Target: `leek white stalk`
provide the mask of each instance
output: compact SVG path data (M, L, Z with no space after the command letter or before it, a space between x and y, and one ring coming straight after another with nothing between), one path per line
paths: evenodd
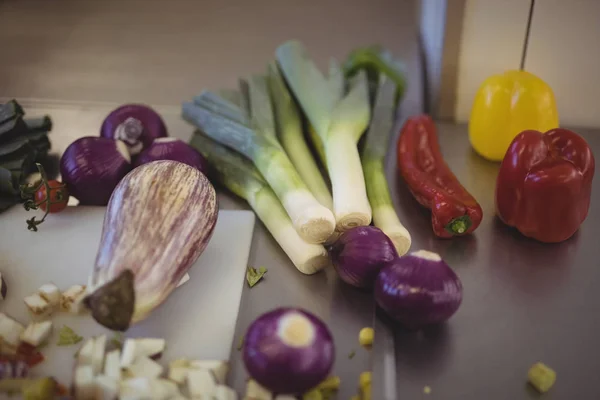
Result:
M392 241L399 255L405 255L411 246L411 238L410 234L400 221L394 208L385 174L385 156L389 146L390 136L393 128L396 106L395 98L397 85L389 79L382 77L377 94L373 114L373 119L366 135L365 144L362 154L362 162L365 175L368 196L373 212L373 219L374 225L382 230Z
M198 150L208 161L216 171L219 180L233 193L247 200L250 205L298 270L305 274L313 274L329 265L329 259L324 245L308 243L302 239L294 228L291 220L275 194L261 175L249 161L233 151L200 133L196 133L191 140L190 144Z
M276 123L277 134L281 144L300 175L308 187L320 203L329 209L333 209L333 200L330 191L314 159L306 142L303 134L301 117L295 104L276 65L269 65L269 85L273 106Z
M370 110L367 81L365 73L361 72L350 82L349 93L340 99L337 86L323 76L299 42L293 41L284 44L277 49L277 60L285 78L303 109L308 119L323 143L329 175L332 183L335 216L337 224L336 229L342 232L356 226L370 224L372 215L366 192L365 182L357 146L358 141L368 125L370 117Z
M262 77L255 77L249 83L250 128L246 123L248 114L232 103L228 102L213 93L205 92L194 99L195 104L187 103L183 104L183 116L207 135L222 144L240 153L251 160L269 184L283 205L299 235L309 243L323 243L330 237L335 228L335 219L331 211L319 203L303 181L276 138L272 109L266 79Z

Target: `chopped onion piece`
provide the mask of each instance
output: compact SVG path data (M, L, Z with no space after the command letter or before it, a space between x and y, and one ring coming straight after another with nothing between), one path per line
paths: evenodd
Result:
M49 303L38 294L37 293L24 297L24 301L27 307L32 314L38 316L46 315L51 311L51 307Z
M73 285L61 294L61 310L76 314L80 313L83 309L83 305L82 303L86 293L86 285Z
M106 354L104 369L104 375L105 375L118 381L122 380L121 379L121 375L120 356L121 352L117 349L118 350L113 350Z
M265 388L263 387L254 380L250 379L247 383L246 392L246 398L253 400L273 400L273 394Z
M38 294L45 300L50 304L50 306L54 308L59 306L61 298L61 294L59 289L56 285L52 283L48 283L41 286L38 290Z
M131 365L126 368L129 375L133 377L137 377L156 378L160 376L163 372L163 368L160 364L147 357L143 356L137 358Z
M104 362L104 356L106 345L106 335L101 335L101 336L94 338L94 345L92 357L91 362L92 367L95 375L100 373L102 369Z
M20 336L26 328L18 322L13 319L9 317L5 314L0 312L0 338L2 339L3 343L15 348L19 345L20 341Z
M52 331L52 321L43 321L41 322L33 322L29 324L20 336L20 340L32 346L36 347L46 341L50 335Z
M91 365L85 365L76 367L74 375L74 390L75 398L83 400L92 399L94 398L95 386L94 373Z
M81 347L77 354L77 366L83 366L87 365L91 366L93 362L94 350L94 338L89 338Z
M94 400L113 400L119 398L119 382L112 377L104 375L100 375L95 377L95 393Z
M218 360L195 360L190 362L190 368L195 369L205 369L209 370L214 374L215 380L219 383L224 384L225 382L229 367L227 362Z
M189 393L193 397L200 396L213 395L216 389L216 383L212 373L208 370L201 369L197 370L189 369L187 377L187 384Z
M214 392L214 397L218 400L237 400L238 398L236 392L231 388L221 384L218 384Z

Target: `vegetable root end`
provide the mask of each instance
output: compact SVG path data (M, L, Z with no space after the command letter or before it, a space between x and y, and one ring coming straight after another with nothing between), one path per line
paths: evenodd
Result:
M85 299L85 303L91 310L93 318L100 324L112 330L121 331L126 331L130 325L134 312L135 302L134 279L134 275L132 271L128 269L121 273L118 277L98 288Z

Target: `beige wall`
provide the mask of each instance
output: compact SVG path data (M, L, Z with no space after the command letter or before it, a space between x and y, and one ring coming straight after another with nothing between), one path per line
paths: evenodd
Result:
M535 5L526 68L548 82L555 91L562 125L593 127L600 127L600 106L598 100L600 89L600 16L600 1L588 0L538 0ZM473 98L480 83L489 75L519 67L530 2L523 0L467 0L462 23L462 38L458 60L458 73L455 116L458 121L468 121Z

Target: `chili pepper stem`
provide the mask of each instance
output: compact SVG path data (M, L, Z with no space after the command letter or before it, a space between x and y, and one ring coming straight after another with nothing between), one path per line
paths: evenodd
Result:
M445 228L448 232L454 235L460 235L465 233L471 226L472 222L469 216L465 215L464 216L458 217L454 219L447 224Z

